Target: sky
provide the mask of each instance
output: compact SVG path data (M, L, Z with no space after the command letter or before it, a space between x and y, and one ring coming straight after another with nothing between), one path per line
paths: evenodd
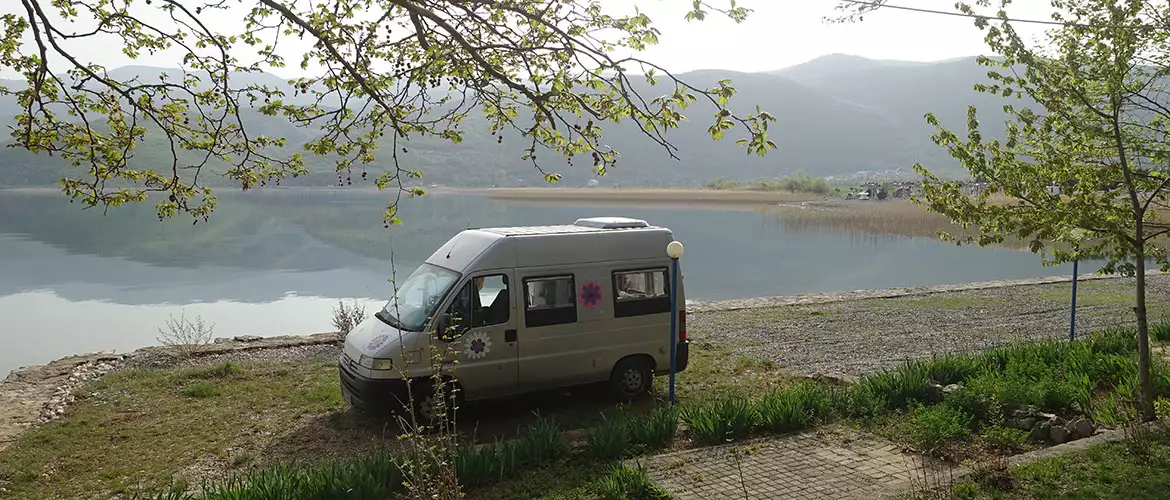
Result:
M738 0L738 5L754 10L745 22L738 24L714 13L703 22L688 22L683 19L691 0L600 0L610 14L630 13L636 8L648 15L661 32L660 43L639 55L676 73L699 69L723 69L746 72L774 70L799 64L824 55L839 53L878 59L893 59L915 61L934 61L987 53L980 30L975 28L971 19L889 9L871 13L860 23L831 24L824 22L823 17L834 15L838 0ZM110 68L130 64L176 67L172 54L145 55L135 61L120 53L119 47L91 42L70 47L79 59L100 64ZM1013 18L1046 19L1051 11L1048 0L1016 0L1010 11ZM953 11L954 0L889 0L894 5ZM236 21L231 14L215 13L210 24L227 32ZM0 13L23 11L18 1L6 0L0 7ZM272 71L287 78L304 76L298 67ZM708 0L713 5L725 7L730 0ZM0 67L0 77L12 78L15 74Z

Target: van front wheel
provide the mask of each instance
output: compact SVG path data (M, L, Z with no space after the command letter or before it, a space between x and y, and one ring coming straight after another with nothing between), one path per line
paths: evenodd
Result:
M621 360L615 367L610 380L610 387L615 397L621 401L626 402L636 399L648 393L651 387L653 374L650 363L645 359L638 357L632 357Z

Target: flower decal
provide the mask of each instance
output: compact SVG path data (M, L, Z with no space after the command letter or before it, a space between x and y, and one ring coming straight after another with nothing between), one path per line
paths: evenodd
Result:
M477 359L485 357L490 351L491 345L491 340L486 332L477 332L467 334L464 339L467 357L471 359Z
M579 292L579 300L586 310L593 310L602 302L602 295L601 286L595 281L589 281L581 285Z
M389 335L382 334L384 335L379 335L370 340L366 347L366 351L374 351L378 349L384 345L389 339Z

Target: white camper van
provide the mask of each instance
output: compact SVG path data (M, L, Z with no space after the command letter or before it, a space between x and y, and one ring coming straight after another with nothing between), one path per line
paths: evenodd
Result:
M432 357L441 349L461 399L474 400L556 387L607 381L616 396L626 401L648 392L654 375L668 373L670 366L670 261L665 248L673 239L670 229L648 225L645 221L623 218L586 218L569 225L464 230L442 246L403 282L384 308L349 332L339 360L342 394L353 407L369 411L389 411L407 400L408 383L418 411L431 408ZM676 370L683 371L689 362L681 269L677 291L679 331L676 346Z

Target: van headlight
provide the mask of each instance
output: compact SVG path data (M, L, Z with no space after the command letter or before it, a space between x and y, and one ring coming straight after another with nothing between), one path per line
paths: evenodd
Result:
M375 370L389 370L393 368L393 360L390 358L376 358L364 355L360 355L359 362L361 366Z

